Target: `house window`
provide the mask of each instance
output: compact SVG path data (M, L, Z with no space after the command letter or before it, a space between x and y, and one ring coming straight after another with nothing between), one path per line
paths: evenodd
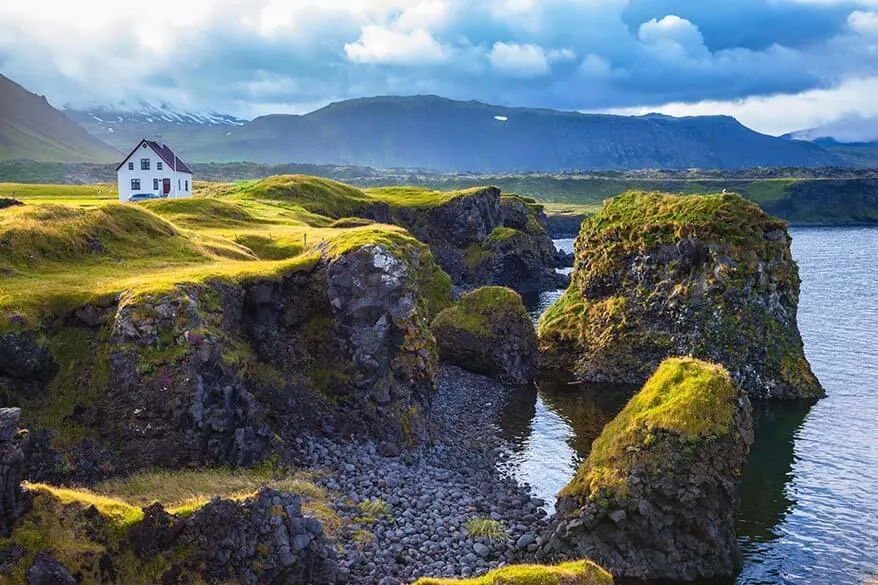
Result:
M161 162L157 162L157 170L163 170L163 163Z
M154 191L158 191L159 189L159 180L156 178L154 178L153 181L153 189Z
M179 191L182 187L182 183L180 179L178 179L178 189Z
M134 191L139 191L141 188L141 183L140 179L131 179L131 190Z
M188 192L189 188L189 181L187 180L184 181L185 185L185 189L184 190Z
M141 162L141 170L150 170L150 159L146 158L142 159L141 158L140 164Z
M132 161L128 163L128 170L134 171L134 162Z

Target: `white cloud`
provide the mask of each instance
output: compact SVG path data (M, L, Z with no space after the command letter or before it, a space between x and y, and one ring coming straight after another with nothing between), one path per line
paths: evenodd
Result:
M697 26L688 20L675 15L668 15L660 20L653 19L640 25L638 36L641 42L655 47L669 56L705 56L708 52L705 46L703 36Z
M871 35L878 36L878 12L855 11L848 17L848 25L856 32L863 35Z
M632 108L612 109L610 113L637 115L655 112L676 116L711 115L731 115L747 126L767 134L778 135L833 123L843 118L853 115L869 118L878 116L878 100L873 99L878 92L878 77L870 77L846 82L835 88L806 91L798 94L787 94L764 97L754 97L733 101L706 101L695 103L678 103Z
M429 32L423 29L417 29L407 32L403 32L372 25L363 27L361 38L357 42L344 44L344 50L347 57L351 62L362 63L404 65L432 64L442 62L447 59L447 54L442 45L433 38Z
M443 0L423 0L405 9L399 16L394 24L394 27L403 30L415 30L419 29L432 30L443 25L446 21L450 14L451 10L449 3Z
M549 60L543 48L532 44L524 44L497 42L493 46L489 56L492 67L503 74L514 77L526 78L544 76L549 73Z

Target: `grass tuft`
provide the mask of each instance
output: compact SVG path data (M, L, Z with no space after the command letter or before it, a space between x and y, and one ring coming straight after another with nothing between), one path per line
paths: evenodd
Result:
M507 534L506 528L498 521L488 518L476 518L468 521L465 526L468 535L474 538L485 538L492 542L496 541L500 541L506 538Z

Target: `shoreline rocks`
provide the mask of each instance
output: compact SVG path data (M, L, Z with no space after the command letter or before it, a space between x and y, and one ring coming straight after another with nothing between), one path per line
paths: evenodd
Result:
M739 479L753 436L752 410L748 399L722 367L690 358L666 359L651 378L594 443L590 455L569 485L559 495L556 515L547 534L544 553L551 559L591 558L618 578L680 580L684 581L733 575L743 562L733 527L739 504Z
M508 458L510 450L500 437L497 422L501 408L513 390L482 376L471 374L449 364L440 367L439 386L431 414L434 440L392 458L382 457L372 443L339 443L327 438L304 439L299 466L330 471L315 482L338 495L336 510L350 524L341 539L345 549L338 560L342 569L350 573L349 583L361 585L398 585L411 582L420 577L470 577L509 563L534 562L548 521L543 502L532 497L529 487L505 475L496 466ZM499 522L506 534L495 540L468 535L467 523L474 519L490 519ZM387 505L387 512L365 519L361 503L377 499Z
M457 304L442 311L433 322L431 328L438 345L440 359L471 371L493 377L512 385L522 385L531 382L536 375L537 361L537 339L532 320L525 308L521 298L515 291L501 287L483 287L462 295Z
M796 318L800 282L785 223L769 216L737 195L679 196L649 193L629 193L607 201L601 211L587 219L576 242L576 261L570 288L542 317L539 328L541 356L545 368L572 371L582 381L642 384L664 357L690 355L725 365L738 384L754 398L787 399L822 397L823 391L805 357Z

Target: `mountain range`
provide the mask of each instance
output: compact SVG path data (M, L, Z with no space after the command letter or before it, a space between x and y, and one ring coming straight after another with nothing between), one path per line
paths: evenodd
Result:
M166 104L155 106L146 102L141 101L131 105L123 103L115 106L98 105L83 109L65 108L64 113L94 136L125 153L142 138L159 138L168 144L177 145L181 151L187 150L189 145L201 141L217 140L230 130L245 125L247 121L233 116L216 113L195 113L177 110Z
M655 114L633 117L487 105L476 101L463 102L432 96L362 98L338 102L304 115L267 115L248 121L227 115L183 112L166 105L156 107L147 103L68 109L62 114L40 97L0 75L0 158L64 162L116 160L141 138L158 138L174 147L187 162L229 162L333 164L393 168L417 168L445 172L488 172L495 173L663 168L733 169L755 167L795 167L850 166L852 158L837 149L812 142L759 134L727 116L677 118Z
M26 159L44 162L112 162L122 155L113 148L92 135L49 104L45 97L31 93L5 76L0 75L0 160Z

